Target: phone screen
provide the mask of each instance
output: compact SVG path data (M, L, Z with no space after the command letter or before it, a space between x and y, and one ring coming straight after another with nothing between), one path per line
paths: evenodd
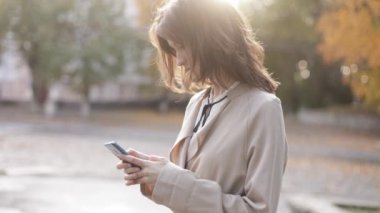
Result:
M128 154L126 150L123 148L117 143L113 141L109 142L108 142L103 145L106 146L115 156L126 155Z

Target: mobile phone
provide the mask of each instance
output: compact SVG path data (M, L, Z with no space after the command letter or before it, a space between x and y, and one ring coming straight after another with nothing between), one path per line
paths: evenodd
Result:
M119 157L121 155L128 155L127 151L123 148L117 143L113 141L111 141L104 144L104 146L110 150L115 156Z

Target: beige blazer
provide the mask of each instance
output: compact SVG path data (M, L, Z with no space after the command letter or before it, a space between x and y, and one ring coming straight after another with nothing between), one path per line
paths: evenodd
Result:
M206 90L194 95L187 106L182 127L170 153L170 159L172 163L168 164L160 173L150 198L157 203L166 206L175 212L186 213L217 213L221 212L236 213L250 212L259 213L272 213L276 212L280 193L282 176L285 169L287 158L287 146L283 116L280 100L274 95L255 88L249 87L241 83L228 92L226 99L212 108L216 113L209 117L205 125L194 135L193 130L199 110L201 110L201 103L207 92Z

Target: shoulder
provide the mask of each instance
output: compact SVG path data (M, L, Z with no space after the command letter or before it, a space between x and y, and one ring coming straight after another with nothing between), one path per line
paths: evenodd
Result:
M280 102L280 100L275 94L267 92L263 90L256 88L250 88L246 94L247 98L251 101L254 101L255 103L262 104L276 102Z
M275 94L267 92L257 88L251 87L246 87L241 94L236 100L237 104L241 106L243 110L248 112L249 113L254 114L258 114L256 113L270 110L268 111L274 110L272 109L277 109L281 110L281 102L280 100Z
M284 117L281 105L281 101L275 94L266 92L262 90L256 89L251 89L245 93L240 97L245 99L244 111L246 109L246 133L248 146L253 146L260 150L267 148L280 147L286 147L286 134L285 130Z

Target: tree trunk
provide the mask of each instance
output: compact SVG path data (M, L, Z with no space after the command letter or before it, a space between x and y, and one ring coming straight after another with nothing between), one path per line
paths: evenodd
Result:
M89 117L89 116L91 112L91 106L89 100L86 98L82 98L80 106L80 113L83 118L85 118Z
M48 97L49 91L49 85L48 81L45 76L44 76L39 72L38 67L39 61L37 55L39 47L37 43L31 43L31 46L32 50L25 49L25 47L21 45L21 51L26 62L30 70L33 96L33 102L32 106L34 111L40 111L44 106Z
M42 81L35 80L35 79L36 78L32 79L32 86L33 96L33 100L36 105L37 108L40 109L45 105L49 92L48 88L48 84L46 82Z
M85 118L89 117L89 116L91 112L91 106L89 98L90 88L90 86L89 86L84 83L83 88L82 98L80 106L80 112L82 117Z
M44 111L45 116L51 118L49 117L54 117L56 115L57 111L56 102L52 100L49 99L45 104Z
M52 84L51 85L49 89L49 94L47 95L47 99L45 104L44 113L45 111L45 116L50 117L54 117L57 113L57 101L58 101L61 94L62 86L60 83L61 82L56 82Z

